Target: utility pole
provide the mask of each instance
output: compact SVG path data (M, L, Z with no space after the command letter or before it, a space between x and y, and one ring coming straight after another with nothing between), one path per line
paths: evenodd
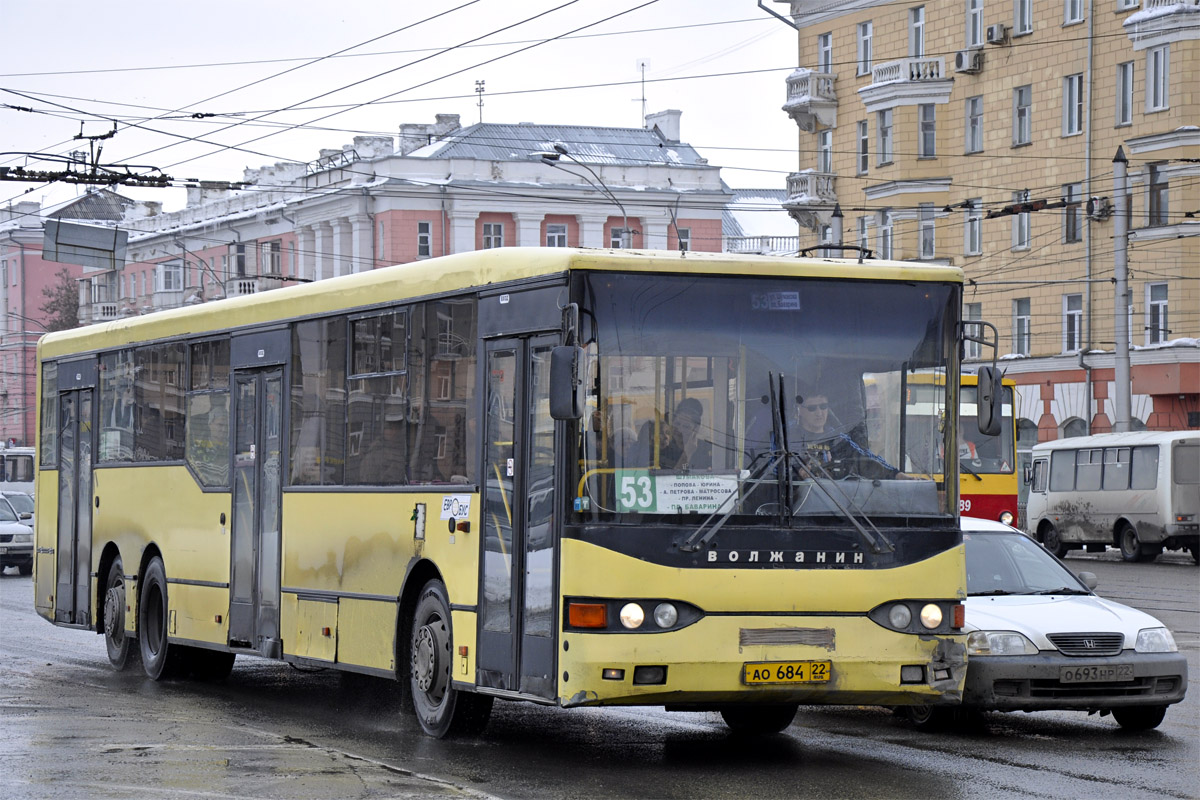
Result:
M1115 340L1115 418L1113 425L1113 432L1126 432L1130 430L1131 410L1131 384L1128 323L1129 315L1127 247L1128 237L1127 159L1120 145L1113 160L1114 174L1114 240L1115 315L1114 322Z
M475 80L475 91L478 95L479 123L482 124L482 109L484 104L485 80Z

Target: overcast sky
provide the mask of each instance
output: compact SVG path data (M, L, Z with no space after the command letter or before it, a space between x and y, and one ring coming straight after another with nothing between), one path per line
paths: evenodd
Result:
M796 65L796 32L747 0L431 0L419 3L342 0L333 3L232 1L178 2L3 0L4 45L0 55L0 151L63 154L88 148L75 135L98 136L117 126L116 136L103 142L102 163L153 166L175 179L240 180L243 169L281 161L313 161L321 148L339 148L361 133L395 135L401 122L433 122L436 113L460 113L464 126L479 121L475 81L485 81L483 121L632 127L641 126L640 60L646 60L646 111L681 110L681 138L722 169L730 186L782 189L796 162L797 127L782 110L787 76ZM0 181L0 207L25 198L59 203L79 193L77 188ZM180 190L121 189L128 196L164 201L168 210L183 204ZM3 155L0 164L57 170L56 163ZM783 14L788 5L771 2Z

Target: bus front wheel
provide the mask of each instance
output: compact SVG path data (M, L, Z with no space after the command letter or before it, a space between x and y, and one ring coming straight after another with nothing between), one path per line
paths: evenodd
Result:
M410 644L410 685L414 708L421 728L429 735L437 738L482 732L490 715L493 698L459 691L452 687L453 641L451 620L446 590L440 580L430 580L422 589L414 613Z
M1058 558L1064 558L1068 549L1062 541L1061 537L1055 526L1050 523L1045 523L1042 530L1042 541L1047 550L1054 554Z
M1124 523L1120 529L1118 537L1119 545L1123 559L1128 562L1139 562L1145 560L1145 556L1139 539L1133 526L1128 523Z
M788 727L794 719L798 706L794 704L780 704L778 705L755 705L733 706L722 709L720 713L732 733L739 735L763 735L779 733Z
M103 599L103 621L105 642L109 660L115 669L123 670L136 663L140 655L137 641L125 634L126 589L122 557L117 556L110 565L105 584L105 593Z

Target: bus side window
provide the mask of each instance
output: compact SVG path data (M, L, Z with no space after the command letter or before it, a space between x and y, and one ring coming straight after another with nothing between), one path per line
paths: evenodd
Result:
M1047 477L1047 459L1038 459L1033 462L1032 469L1032 476L1031 485L1032 491L1041 493L1046 491Z
M1051 491L1073 491L1075 487L1075 450L1058 450L1051 453L1051 466L1049 480L1049 487Z
M1158 446L1134 447L1132 452L1131 489L1154 489L1157 485L1159 451Z

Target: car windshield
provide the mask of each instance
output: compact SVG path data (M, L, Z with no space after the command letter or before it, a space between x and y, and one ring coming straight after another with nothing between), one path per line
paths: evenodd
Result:
M0 522L15 522L19 521L19 517L11 505L5 499L0 499Z
M21 493L6 493L5 498L18 513L33 513L35 509L33 499L28 495Z
M1017 594L1088 594L1088 590L1075 576L1044 550L1042 546L1020 533L988 533L964 532L968 594L974 596Z
M944 450L948 438L946 373L953 367L958 290L954 285L789 278L588 273L582 276L581 341L587 356L587 408L568 462L576 467L573 512L590 521L638 522L643 516L691 518L707 514L801 516L844 524L846 515L928 518L953 513L929 455L931 441ZM942 376L924 397L931 414L906 424L905 396L911 376Z

